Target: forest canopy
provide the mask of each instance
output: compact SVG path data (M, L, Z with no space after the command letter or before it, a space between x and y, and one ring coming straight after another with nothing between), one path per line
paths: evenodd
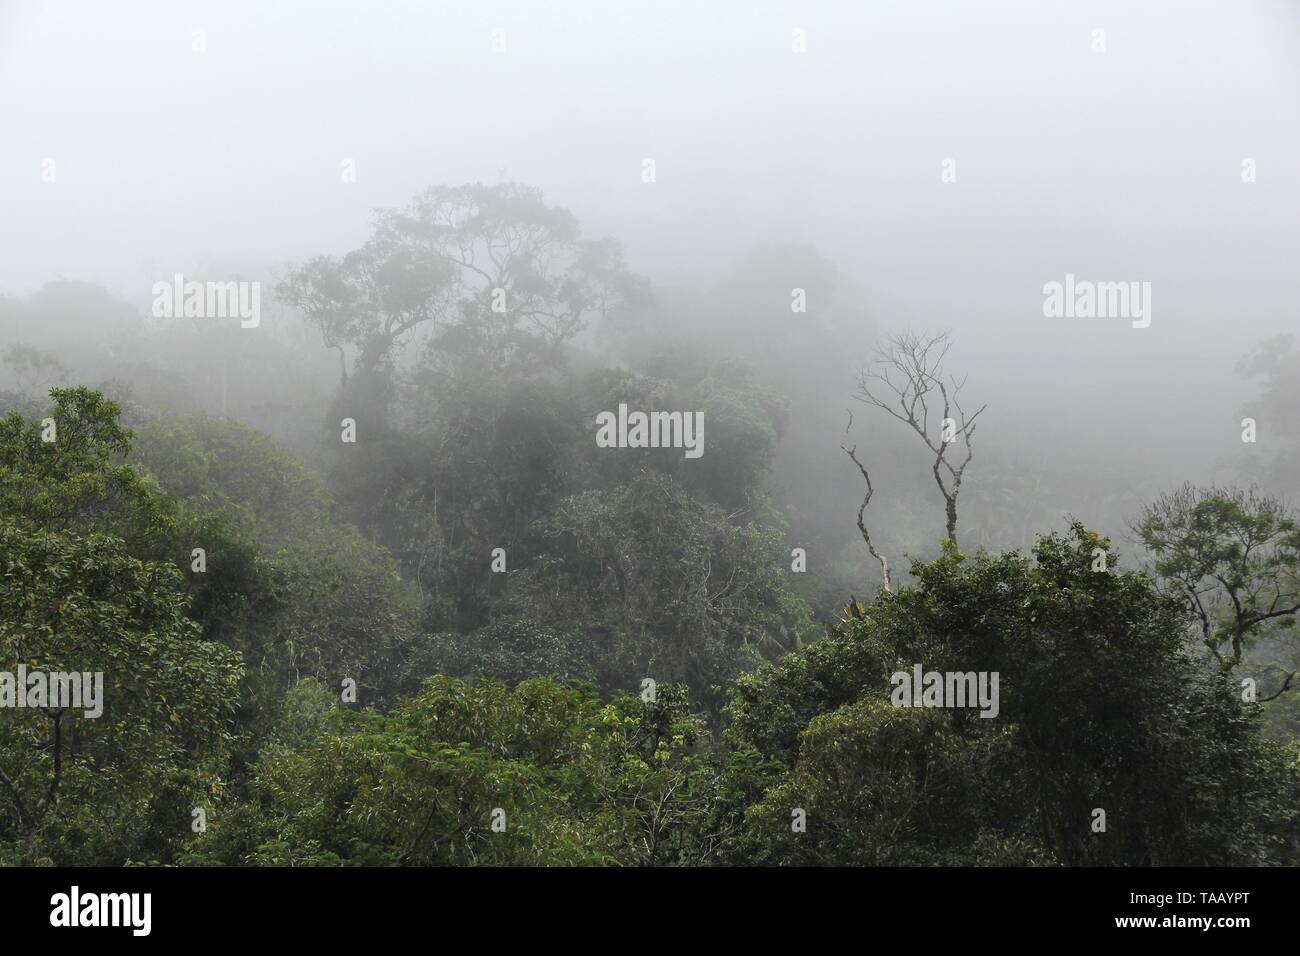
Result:
M25 686L0 684L0 796L0 863L69 865L1276 865L1300 863L1300 664L1291 637L1300 607L1300 530L1286 500L1238 482L1177 487L1150 497L1136 517L1100 493L1090 498L1113 534L1131 518L1131 558L1092 522L1066 516L1034 529L1022 503L1033 474L1006 448L983 443L998 406L967 398L959 337L941 331L885 336L835 395L813 372L791 381L779 359L791 345L777 329L732 348L698 338L646 347L667 306L612 239L586 237L575 215L518 184L430 187L403 209L379 212L361 246L294 265L276 288L297 332L239 326L158 333L141 324L132 358L56 356L37 343L8 349L0 448L0 669L102 680L103 711L16 703ZM701 453L597 438L626 409L701 416ZM788 261L833 278L835 268L809 248L758 246L713 293L721 300ZM104 295L56 283L0 311L19 327L30 310L104 310ZM832 322L810 323L800 340L836 357L854 346ZM815 450L837 477L817 495L789 477ZM1264 402L1289 395L1274 366L1256 357L1243 368L1264 378ZM277 382L275 363L297 350L326 360ZM268 336L245 362L245 335ZM1289 476L1289 449L1269 467Z

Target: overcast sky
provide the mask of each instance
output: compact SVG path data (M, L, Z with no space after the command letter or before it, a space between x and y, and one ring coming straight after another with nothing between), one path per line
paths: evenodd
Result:
M328 2L301 0L0 2L0 292L28 294L55 277L92 279L143 307L151 283L179 271L251 271L355 247L366 238L370 208L401 205L427 184L514 179L543 188L549 201L573 209L589 234L621 237L632 267L659 283L715 273L760 239L812 242L865 290L878 323L954 329L967 364L1010 361L1016 388L1044 389L1043 402L1072 402L1090 381L1120 390L1118 401L1154 401L1169 382L1146 373L1155 366L1230 378L1232 363L1256 341L1300 322L1300 3L810 2ZM1139 331L1122 321L1050 321L1042 315L1042 285L1069 273L1100 281L1151 281L1153 324ZM642 159L656 160L657 182L642 182ZM940 180L944 159L956 160L956 183ZM806 30L807 52L792 51L793 30ZM355 161L356 182L341 182L341 163ZM1242 182L1244 160L1254 160L1257 181ZM504 30L505 50L493 51L494 30ZM41 180L52 159L55 182Z

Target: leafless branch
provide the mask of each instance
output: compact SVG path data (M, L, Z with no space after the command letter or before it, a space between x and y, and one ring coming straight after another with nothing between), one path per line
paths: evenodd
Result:
M864 520L865 511L874 493L873 486L868 471L859 460L856 455L856 445L851 449L842 446L841 447L856 465L866 484L866 490L865 495L857 515L857 526L871 555L880 563L882 571L884 589L888 592L892 591L892 582L890 568L887 558L878 552L872 541Z
M881 409L913 430L933 454L932 473L945 502L946 536L956 544L957 504L964 473L973 456L972 440L979 417L988 405L983 405L968 415L958 396L966 380L945 379L942 366L950 347L949 333L929 335L907 332L885 339L873 362L859 374L857 400ZM948 457L949 446L962 439L965 453L958 464ZM931 434L931 409L940 413L938 438Z

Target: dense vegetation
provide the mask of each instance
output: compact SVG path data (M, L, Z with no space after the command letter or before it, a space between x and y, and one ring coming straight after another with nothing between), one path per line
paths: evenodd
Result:
M105 712L0 710L0 862L32 864L960 864L1039 865L1292 864L1300 862L1300 749L1287 634L1295 619L1300 529L1285 502L1234 487L1182 488L1154 501L1135 523L1149 564L1127 568L1108 540L1078 520L1019 549L957 547L954 501L937 500L911 531L921 553L878 589L866 554L802 571L786 527L808 503L770 491L791 410L762 363L665 352L603 363L579 343L589 322L616 334L633 355L649 287L627 270L615 242L583 240L574 217L515 186L438 188L377 219L372 239L342 259L320 258L295 269L278 291L337 356L329 408L248 423L184 406L159 369L98 368L100 388L58 386L72 373L30 345L8 352L13 375L0 428L0 665L105 673ZM592 439L595 414L619 406L703 409L709 453L691 461L676 449L598 449ZM891 674L926 669L1000 674L1000 712L893 706ZM1285 401L1286 381L1269 365L1267 388ZM1268 465L1285 477L1295 456Z

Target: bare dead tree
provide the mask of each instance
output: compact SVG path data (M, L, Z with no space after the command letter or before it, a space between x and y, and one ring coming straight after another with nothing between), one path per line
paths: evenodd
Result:
M971 441L979 415L986 409L985 404L968 416L958 398L966 379L944 378L943 363L951 344L949 333L925 334L906 332L886 339L877 352L877 358L859 374L857 400L882 409L914 431L934 455L931 471L945 501L947 537L956 545L957 504L964 473L973 456ZM949 457L949 447L960 437L966 450L959 464ZM931 409L938 411L938 438L931 435Z
M881 565L884 589L888 592L892 591L892 582L890 568L887 558L878 552L873 543L864 521L864 514L874 492L873 486L868 471L859 460L856 455L856 445L851 449L840 446L858 468L866 484L866 492L857 515L857 526L865 542L869 552ZM850 606L856 608L856 599L853 598ZM850 414L850 426L852 420Z

